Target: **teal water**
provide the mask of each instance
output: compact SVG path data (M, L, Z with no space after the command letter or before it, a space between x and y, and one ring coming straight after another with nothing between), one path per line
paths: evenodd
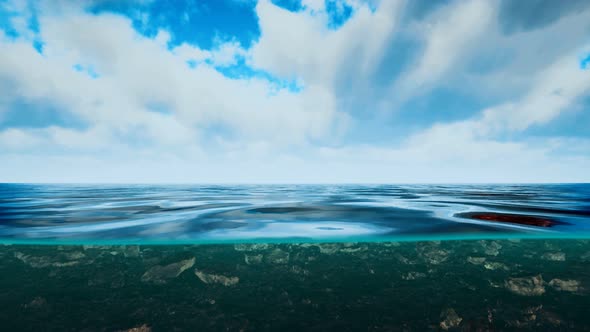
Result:
M56 246L4 245L0 249L0 316L3 331L370 331L585 331L590 330L590 240L522 240L512 239L409 242L199 245L149 246Z

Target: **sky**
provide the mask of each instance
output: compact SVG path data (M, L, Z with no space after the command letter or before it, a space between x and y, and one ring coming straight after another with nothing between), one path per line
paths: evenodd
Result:
M590 1L421 0L228 0L188 1L136 0L0 0L0 182L115 183L469 183L590 182Z

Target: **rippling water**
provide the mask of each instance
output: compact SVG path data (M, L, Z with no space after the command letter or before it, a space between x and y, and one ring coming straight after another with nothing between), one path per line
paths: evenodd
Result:
M222 185L62 185L0 184L0 240L5 243L217 243L229 242L374 241L417 239L535 237L590 237L590 184L526 185L243 185L236 186Z

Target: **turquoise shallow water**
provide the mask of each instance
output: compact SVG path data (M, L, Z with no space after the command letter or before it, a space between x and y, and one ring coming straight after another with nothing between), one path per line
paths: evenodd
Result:
M459 239L540 238L585 238L590 236L590 184L528 185L242 185L238 186L188 185L65 185L0 184L0 242L6 243L51 244L200 244L252 242L290 243L294 242L403 241Z

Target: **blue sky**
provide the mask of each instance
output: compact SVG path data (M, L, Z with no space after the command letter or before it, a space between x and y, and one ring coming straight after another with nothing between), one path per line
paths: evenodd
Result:
M0 155L0 182L311 183L506 182L590 182L590 18L590 4L586 1L500 1L258 0L180 1L139 0L33 1L0 0Z

